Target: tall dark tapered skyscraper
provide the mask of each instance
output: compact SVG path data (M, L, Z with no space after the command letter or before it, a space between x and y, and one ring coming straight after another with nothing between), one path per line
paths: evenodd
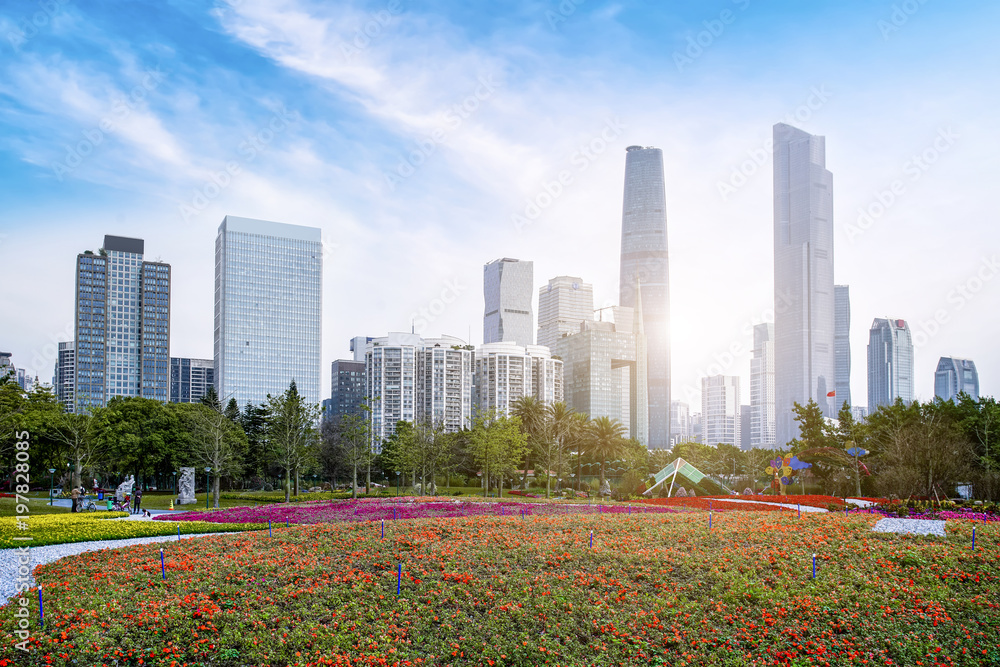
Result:
M773 127L774 161L773 206L774 210L775 388L776 445L780 448L800 435L793 411L795 401L805 406L811 399L816 401L826 416L835 417L836 378L835 365L835 313L832 175L825 167L825 137L812 135L781 122Z
M670 448L670 337L669 276L664 174L661 149L650 147L628 146L626 152L620 269L620 306L636 307L636 284L641 290L642 322L647 344L648 445L650 449Z

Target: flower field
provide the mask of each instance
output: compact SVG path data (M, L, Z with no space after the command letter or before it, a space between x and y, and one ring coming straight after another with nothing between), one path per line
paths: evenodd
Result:
M176 534L178 524L149 521L114 521L108 520L129 515L123 512L32 515L25 520L27 530L19 530L16 517L0 517L0 548L39 546L86 541L125 539ZM214 522L197 521L180 524L182 534L266 529L266 525L241 523L220 525ZM32 536L32 541L14 541L14 537Z
M379 522L322 523L212 537L166 543L166 582L160 576L159 544L82 555L37 568L36 579L44 585L46 625L40 630L35 611L28 655L14 650L16 619L8 607L0 616L0 666L58 664L107 665L535 665L997 665L1000 661L1000 525L949 520L946 539L871 533L877 515L812 514L727 512L715 516L710 530L704 512L652 514L485 515L386 522L384 538ZM816 579L812 578L812 554L816 553ZM979 528L973 551L971 529Z
M263 505L255 507L239 507L207 512L195 512L157 516L156 520L173 522L184 521L199 521L267 524L270 519L272 525L295 524L434 518L453 518L483 516L539 516L544 515L595 514L669 513L677 510L664 507L629 507L625 505L528 503L481 500L457 500L428 497L420 498L409 497L396 499L369 498L339 501L324 501L301 503L294 505Z

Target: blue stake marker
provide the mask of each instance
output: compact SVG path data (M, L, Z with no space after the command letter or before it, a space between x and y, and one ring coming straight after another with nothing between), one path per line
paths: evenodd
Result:
M384 519L381 523L381 536L384 540Z
M975 537L976 531L975 527L973 527L972 538L972 550L976 549L975 548Z
M397 519L396 518L396 510L397 509L393 508L393 520Z
M812 578L815 579L816 577L816 554L813 554L812 559Z
M177 526L177 528L178 542L181 538L180 531L180 527L178 523Z
M290 527L289 526L289 521L286 517L286 528Z
M591 529L590 534L590 548L594 547L593 546L593 532Z
M163 580L166 580L165 569L164 553L162 548L160 549L161 563L161 569Z
M709 529L713 528L712 527L712 512L710 509L709 518Z
M40 619L40 626L44 629L44 615L43 608L42 591L42 587L43 586L39 585L38 590L39 603Z
M273 537L271 522L270 518L269 520L268 518L269 536L269 537Z
M802 505L798 504L798 518L801 518L801 506Z
M397 592L397 596L399 596L401 591L401 581L402 565L400 562L398 565Z

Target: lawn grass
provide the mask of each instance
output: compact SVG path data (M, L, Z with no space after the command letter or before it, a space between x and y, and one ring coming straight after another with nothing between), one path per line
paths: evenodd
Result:
M39 665L50 663L176 665L480 664L489 665L996 665L1000 660L1000 554L998 525L949 520L946 539L871 533L876 517L865 515L728 512L716 515L710 530L704 512L661 515L588 514L387 521L384 539L379 522L319 524L192 540L169 543L165 551L167 580L161 579L159 544L80 556L37 568L36 579L45 586L46 628L39 628L34 607L29 654L15 651L15 615L0 614L0 664ZM812 578L812 554L817 554L816 579ZM971 548L972 528L978 529L975 551Z

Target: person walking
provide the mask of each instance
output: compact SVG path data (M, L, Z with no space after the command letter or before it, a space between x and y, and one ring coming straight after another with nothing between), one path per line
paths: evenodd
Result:
M75 514L78 510L78 504L80 495L79 488L74 486L72 490L71 496L72 500L72 507L71 512Z
M141 487L137 487L134 498L134 509L133 514L137 514L140 513L141 500L142 496L142 491Z

